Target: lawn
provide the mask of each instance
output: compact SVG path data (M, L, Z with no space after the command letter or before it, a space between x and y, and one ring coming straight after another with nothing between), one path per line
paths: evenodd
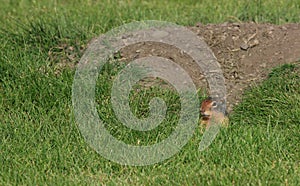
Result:
M253 1L194 1L190 0L182 1L90 1L34 1L26 0L14 1L2 0L3 4L0 8L0 137L0 185L130 185L296 185L300 184L300 124L300 67L299 62L292 65L285 65L274 69L267 80L250 88L243 97L243 102L235 108L230 117L230 127L222 129L210 147L204 151L198 152L198 146L202 136L200 128L197 128L192 138L178 154L160 163L141 167L120 165L104 158L94 151L84 140L75 121L72 104L72 87L75 71L74 64L80 59L88 42L93 38L117 26L137 20L162 20L184 25L194 25L199 22L204 23L221 23L227 21L244 21L267 22L278 24L293 22L300 22L300 0L285 1L281 0ZM148 103L155 96L163 97L168 107L167 118L157 129L146 133L131 131L118 122L110 106L110 89L112 85L112 77L125 67L118 63L106 64L98 79L96 91L96 101L100 117L107 122L107 127L115 137L132 144L153 144L166 138L178 121L178 113L180 106L178 95L172 91L155 87L131 94L130 105L138 117L145 117L149 114ZM199 92L199 100L203 99L203 94Z

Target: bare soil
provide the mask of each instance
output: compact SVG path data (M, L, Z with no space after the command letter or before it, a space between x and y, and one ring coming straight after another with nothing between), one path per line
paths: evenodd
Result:
M252 22L248 23L234 23L212 24L204 25L200 23L193 27L187 28L196 33L199 37L202 37L212 50L221 66L226 83L227 93L227 106L229 113L234 105L238 104L241 100L244 90L252 85L260 82L265 79L272 68L282 64L289 63L300 62L300 24L287 24L283 25L263 24L258 24ZM161 56L172 60L184 68L189 74L198 88L207 88L207 83L201 70L193 61L191 57L182 52L177 48L161 43L155 43L147 42L129 46L124 48L120 51L121 59L127 62L141 57L150 56ZM65 67L75 67L84 51L87 45L71 46L63 45L55 48L49 51L49 59L56 64L55 67L58 74ZM153 79L144 80L143 85L148 86L158 83L162 86L167 85L156 81L152 81Z
M227 95L227 105L229 113L233 107L241 101L242 95L245 89L254 83L258 83L265 79L272 68L279 65L287 63L299 62L300 58L300 24L291 24L281 25L246 23L233 23L213 24L203 25L199 23L194 27L188 27L199 36L204 38L205 42L210 46L221 66L226 81ZM208 87L200 68L195 66L192 60L189 56L183 54L175 48L159 43L141 43L139 44L122 49L121 53L122 59L134 59L147 56L159 56L168 58L183 66L188 72L198 88Z

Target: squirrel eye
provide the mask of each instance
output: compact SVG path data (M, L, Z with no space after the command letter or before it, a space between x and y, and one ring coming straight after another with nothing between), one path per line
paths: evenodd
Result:
M212 107L216 107L217 105L218 104L214 101L213 103L212 101Z

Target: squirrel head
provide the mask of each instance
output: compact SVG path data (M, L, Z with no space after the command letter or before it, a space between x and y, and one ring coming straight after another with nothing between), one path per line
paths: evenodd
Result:
M212 109L217 107L217 102L215 101L210 97L206 99L201 103L200 112L200 113L204 120L205 119L209 119L211 117L212 113Z

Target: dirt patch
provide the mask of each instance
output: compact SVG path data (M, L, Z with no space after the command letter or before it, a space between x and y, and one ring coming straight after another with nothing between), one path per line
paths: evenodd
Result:
M226 81L227 95L227 101L228 111L230 112L234 105L238 104L245 89L253 84L265 79L272 68L282 64L295 62L300 60L300 24L275 25L271 24L241 23L232 23L214 24L202 25L200 23L193 27L188 27L191 31L196 32L198 36L202 37L212 50L221 66ZM121 60L128 61L139 58L149 56L158 56L170 59L179 64L187 71L197 87L206 89L207 85L204 75L201 70L188 55L176 48L162 43L149 42L145 43L140 43L123 48L120 52ZM56 70L59 75L62 68L69 67L75 67L84 51L87 45L70 46L63 44L55 48L52 48L49 52L49 58L55 65ZM170 86L157 80L149 78L144 80L143 85L150 86L159 83L160 86Z
M204 38L205 42L210 46L222 68L226 82L228 107L228 111L231 111L234 105L238 104L241 99L243 91L253 83L257 83L266 78L272 68L281 64L295 62L300 60L300 24L274 25L270 24L242 23L225 23L221 24L210 24L206 25L198 24L194 27L188 27L199 36ZM127 47L120 52L123 59L134 59L147 56L159 56L168 58L177 63L182 65L184 69L188 71L197 86L202 88L207 86L204 76L199 68L195 67L191 58L181 53L178 49L159 43L140 43L133 46Z

